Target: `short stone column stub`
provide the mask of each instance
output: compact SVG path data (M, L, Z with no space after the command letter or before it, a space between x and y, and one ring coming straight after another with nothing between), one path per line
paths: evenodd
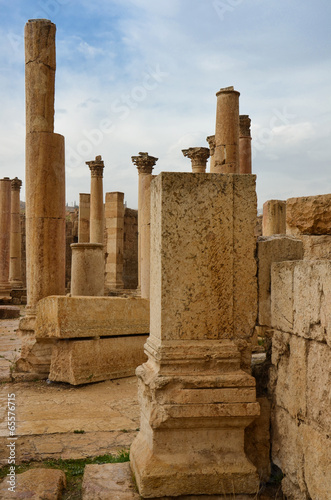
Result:
M138 289L140 292L142 298L150 298L150 185L153 177L152 172L158 158L151 156L146 152L140 152L138 156L131 156L132 162L136 165L138 172Z
M216 95L217 99L216 124L215 135L215 162L214 171L217 173L239 173L239 99L240 93L232 87L222 88Z
M78 243L88 243L90 238L90 194L84 193L79 193L79 206L78 237Z
M194 147L182 150L183 155L191 159L192 173L206 173L206 167L207 161L210 155L209 149L204 147Z
M110 290L115 289L122 289L124 286L123 278L124 238L124 214L125 210L124 203L124 193L120 192L114 192L110 193L106 193L105 202L105 221L107 237L105 282L106 288Z
M207 143L208 141L210 152L210 173L214 173L215 159L214 152L215 154L215 135L211 135L206 138Z
M251 136L251 120L249 115L239 115L239 125L240 129L239 138L239 173L244 174L252 174L252 165Z
M101 156L97 155L94 160L86 162L90 169L91 173L91 183L90 206L90 243L103 243L104 239L104 215L103 192L103 175L104 163Z
M10 251L10 242L11 220L11 182L10 178L6 177L0 180L0 295L10 297L10 291L11 287L9 281Z
M263 236L271 236L277 234L286 234L286 201L280 200L269 200L263 204L262 232Z
M161 173L151 183L151 258L150 335L144 347L149 361L137 369L141 416L140 432L131 447L130 462L141 496L146 498L188 495L253 495L258 489L259 479L255 468L246 457L244 451L244 429L260 413L255 393L255 379L241 369L240 344L250 341L256 318L257 294L254 231L256 212L255 176L178 173Z
M22 185L22 181L16 177L16 178L11 181L11 226L10 249L10 257L9 278L10 284L12 288L22 288L23 284L22 282L21 259L21 232L20 209L20 190Z
M104 261L103 244L91 243L75 243L70 245L72 252L71 283L71 296L104 296Z

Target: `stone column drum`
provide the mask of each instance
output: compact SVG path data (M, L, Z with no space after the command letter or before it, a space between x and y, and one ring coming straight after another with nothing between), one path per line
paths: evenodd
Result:
M221 89L216 95L217 99L216 124L215 135L215 158L214 171L218 173L239 173L239 99L240 93L231 87Z
M124 213L125 209L124 204L124 193L118 192L114 192L112 193L106 193L105 208L105 220L107 237L106 258L106 272L105 274L106 288L110 290L115 289L120 289L124 287L123 276L123 264L124 242Z
M138 258L138 290L140 289L142 299L143 298L150 298L150 211L150 185L153 177L152 172L158 158L147 155L149 154L144 152L139 154L139 156L133 156L132 159L133 163L137 166L138 172Z
M192 173L206 173L206 167L207 161L210 155L210 152L208 148L200 147L196 147L194 148L190 148L182 151L183 155L191 159Z
M104 296L104 259L103 244L89 243L76 243L70 245L72 252L71 283L71 296Z
M22 281L21 258L21 232L20 209L20 190L22 185L22 181L16 177L16 178L11 181L11 226L10 249L10 259L9 278L10 284L13 289L18 288L22 288L23 285Z
M85 243L89 242L90 234L89 236L90 230L90 194L80 193L79 196L79 206L78 237L78 243Z
M259 413L259 405L256 401L255 379L242 368L247 369L245 351L249 351L257 314L257 294L254 227L256 222L255 176L181 173L165 172L156 177L151 183L151 262L150 335L144 348L149 360L136 369L141 416L140 432L131 446L130 464L135 476L140 494L143 498L172 497L183 495L218 495L210 498L233 497L250 494L254 499L259 486L259 478L254 466L247 458L244 451L244 430Z
M11 216L11 182L10 178L6 177L0 180L0 296L10 297L10 291L11 287L9 281L10 248L10 238Z
M215 155L214 157L215 149L215 135L211 135L213 136L208 136L206 139L209 145L210 153L210 173L214 173L215 171L214 166L215 168Z
M240 131L239 138L239 173L244 174L252 174L252 163L251 140L251 129L250 131L251 120L248 115L240 115L239 118Z
M286 201L280 200L269 200L263 204L262 232L263 236L271 236L277 234L286 234Z
M90 206L90 243L103 243L104 239L104 216L103 193L103 175L104 163L101 156L96 156L95 160L93 161L86 162L90 169L91 173L91 183Z

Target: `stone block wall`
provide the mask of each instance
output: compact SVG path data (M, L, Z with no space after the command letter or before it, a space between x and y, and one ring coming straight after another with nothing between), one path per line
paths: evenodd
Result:
M331 484L331 324L330 316L331 304L331 261L292 261L272 264L271 289L271 321L273 330L272 351L272 366L270 372L270 390L273 402L272 407L272 456L274 463L280 467L285 476L282 484L284 493L289 500L322 500L330 498Z

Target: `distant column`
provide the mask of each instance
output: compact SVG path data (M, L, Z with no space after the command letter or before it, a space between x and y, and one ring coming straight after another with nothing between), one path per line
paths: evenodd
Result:
M11 181L11 226L10 249L10 257L9 278L10 284L12 288L22 288L23 284L22 282L21 259L21 233L20 210L20 190L22 185L22 181L16 177L16 178Z
M10 236L11 214L11 180L7 177L0 179L0 296L10 296L10 291L11 287L9 281L10 244Z
M139 153L139 156L132 156L132 162L137 166L138 172L138 181L139 185L138 190L138 289L140 288L142 298L150 298L150 216L150 185L153 177L152 172L158 158L150 156L146 153Z
M124 241L124 193L118 192L113 192L111 193L106 193L105 208L105 222L107 235L106 262L106 289L120 289L124 287L123 276L123 263Z
M206 173L206 167L207 161L210 155L209 149L204 147L196 147L194 148L190 148L182 151L183 155L191 159L192 171L194 173Z
M251 174L252 172L251 144L251 130L250 128L251 124L251 120L248 115L240 115L239 118L240 129L239 140L239 161L240 165L239 169L239 173L244 174Z
M90 234L89 236L90 230L90 194L80 193L79 196L79 211L78 234L78 243L85 243L89 242Z
M210 173L214 173L215 161L215 155L214 157L215 149L215 135L211 135L213 136L208 136L206 139L209 145L210 153Z
M239 173L239 99L240 93L234 90L234 86L221 89L216 95L217 99L216 124L215 137L215 162L214 171L218 173Z
M104 163L101 156L96 156L95 160L86 162L90 169L91 173L91 183L90 206L90 243L104 243L104 216L103 193L103 175Z
M263 236L271 236L277 234L286 234L286 201L280 200L269 200L263 204L262 232Z

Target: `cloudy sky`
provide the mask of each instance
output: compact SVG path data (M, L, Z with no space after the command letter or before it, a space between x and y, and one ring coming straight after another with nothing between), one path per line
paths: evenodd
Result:
M18 0L0 0L0 135L0 176L19 177L24 180L24 146L25 124L24 93L24 55L23 32L26 20L40 17L49 19L57 25L57 55L55 132L63 134L66 140L66 187L68 204L78 201L80 192L89 192L90 174L85 162L101 154L105 162L104 191L124 191L129 208L137 208L137 173L130 157L143 150L159 158L154 173L162 171L190 171L190 161L182 156L181 149L208 145L205 138L215 132L216 93L220 88L232 85L240 92L240 114L249 114L252 120L253 170L257 175L258 204L260 208L266 200L327 193L331 193L331 0Z

